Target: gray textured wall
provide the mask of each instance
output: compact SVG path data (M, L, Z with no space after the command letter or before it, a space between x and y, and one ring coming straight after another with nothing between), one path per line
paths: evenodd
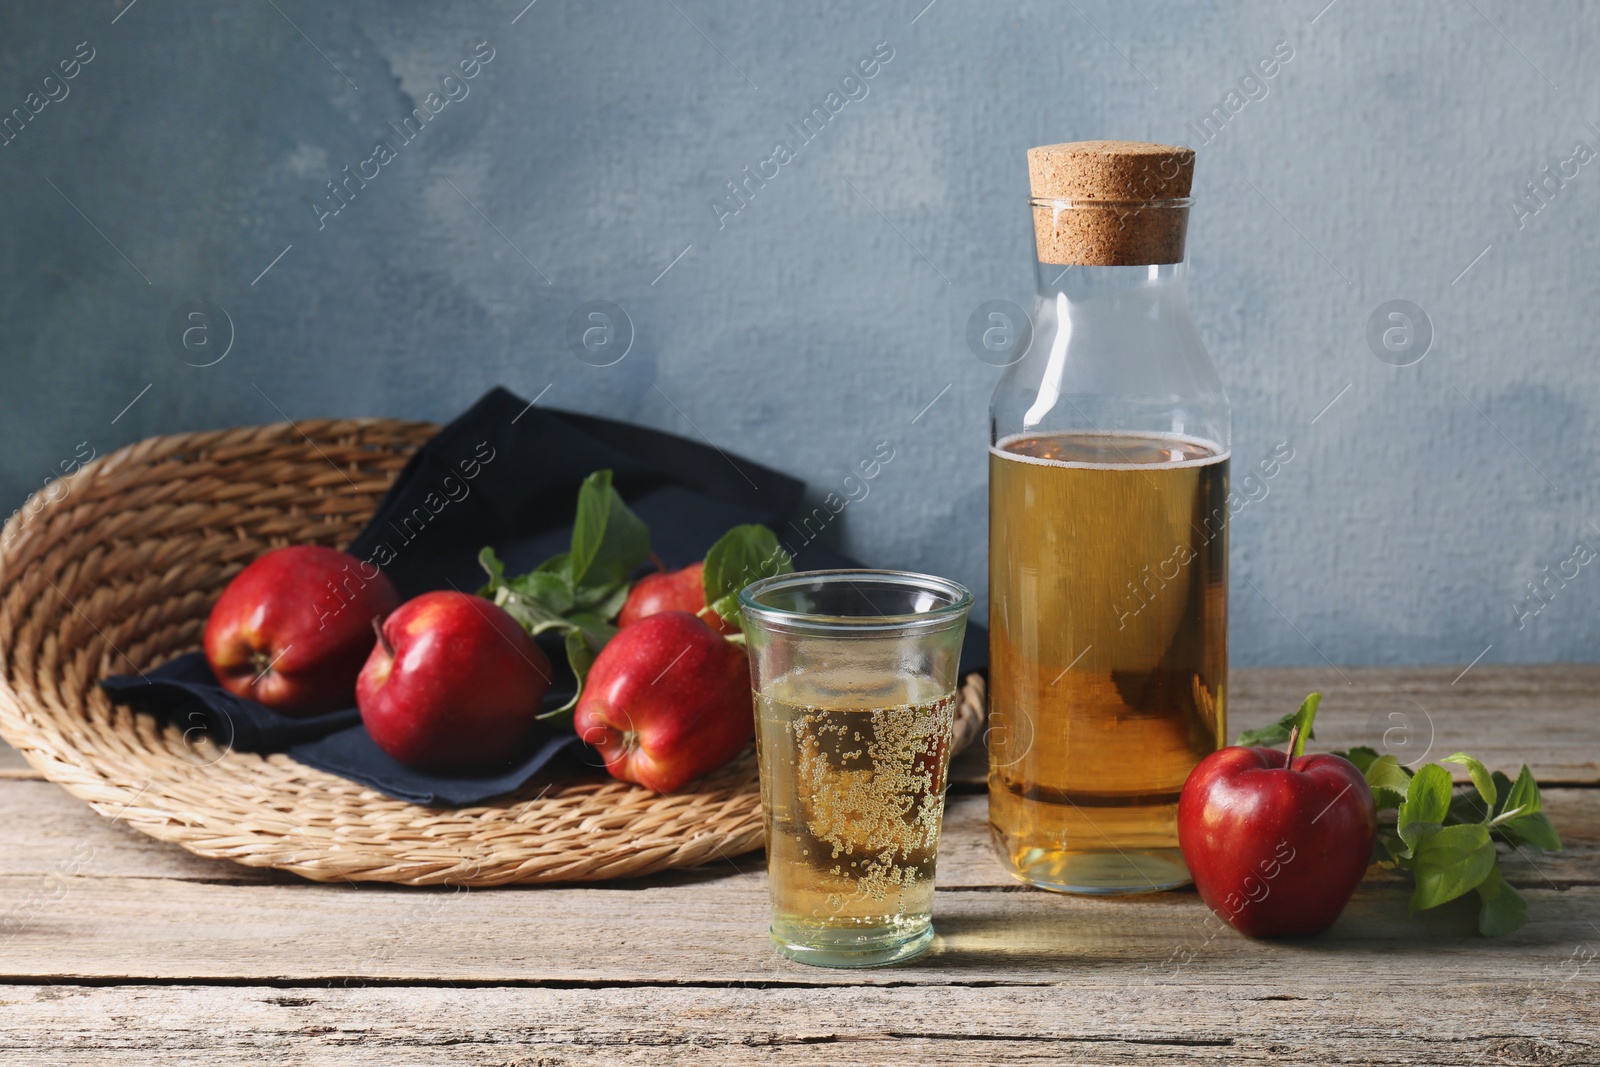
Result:
M1235 404L1235 472L1288 440L1295 456L1235 518L1232 620L1236 664L1470 662L1596 659L1600 570L1576 544L1600 546L1595 434L1600 162L1573 161L1600 145L1600 11L1577 3L1359 0L1126 5L1100 0L1003 5L973 0L757 5L715 0L368 2L126 0L5 6L0 16L0 109L42 107L0 151L1 499L9 510L75 455L177 430L335 414L448 418L494 382L566 407L696 435L808 478L820 498L886 439L897 457L828 534L866 561L928 569L984 586L986 407L997 372L967 350L965 323L978 303L1032 293L1024 152L1031 144L1105 136L1190 143L1200 149L1191 239L1193 308ZM605 368L579 361L565 340L572 312L601 299L625 308L636 334L626 359ZM199 368L168 336L173 311L203 298L227 310L235 340L222 362ZM1390 299L1412 300L1431 319L1431 346L1380 361L1366 338L1373 311ZM893 56L807 145L787 131L882 41ZM768 157L780 139L796 154L736 215L712 209L727 180ZM318 220L328 181L368 159L380 140L396 153L341 212ZM1280 71L1228 102L1252 62L1284 40L1294 53ZM486 40L494 57L449 101L440 80ZM433 92L440 113L407 145L392 128ZM94 53L69 82L42 81L84 41ZM1535 616L1527 582L1567 569ZM1195 128L1214 104L1229 118L1209 140ZM1525 191L1551 167L1544 201Z

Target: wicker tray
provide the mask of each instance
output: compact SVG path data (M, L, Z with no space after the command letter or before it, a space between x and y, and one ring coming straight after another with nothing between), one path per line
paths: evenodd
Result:
M356 534L410 454L435 431L429 423L345 419L155 437L95 460L30 500L0 531L0 734L37 769L100 812L200 855L289 870L310 879L484 886L514 883L598 881L705 863L762 847L757 773L751 753L671 797L605 778L578 778L529 788L486 806L437 810L399 801L277 754L264 756L218 749L203 735L113 706L96 684L105 675L145 669L199 646L211 602L229 579L264 550L297 541L344 545ZM983 723L983 679L972 675L964 686L955 735L958 749L975 739Z

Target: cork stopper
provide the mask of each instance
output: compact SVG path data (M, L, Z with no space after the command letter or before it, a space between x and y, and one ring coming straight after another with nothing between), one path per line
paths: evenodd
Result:
M1054 264L1129 265L1174 263L1183 260L1188 204L1172 205L1169 201L1184 200L1190 195L1195 154L1190 148L1127 141L1087 141L1035 147L1028 151L1037 250L1040 261Z

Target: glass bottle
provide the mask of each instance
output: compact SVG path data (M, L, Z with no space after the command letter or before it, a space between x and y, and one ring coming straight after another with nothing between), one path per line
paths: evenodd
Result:
M1194 155L1190 149L1125 142L1081 142L1029 150L1038 274L1031 346L1005 372L992 397L990 444L990 823L1000 859L1018 879L1047 889L1094 894L1161 891L1190 881L1178 847L1175 808L1192 766L1225 741L1227 499L1231 409L1187 310L1184 246Z

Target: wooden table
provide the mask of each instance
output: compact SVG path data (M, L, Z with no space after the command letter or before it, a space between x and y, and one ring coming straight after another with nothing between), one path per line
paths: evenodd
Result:
M0 779L0 1064L391 1064L1076 1063L1600 1063L1600 667L1476 668L1452 685L1458 669L1236 671L1231 698L1235 728L1264 723L1291 709L1311 687L1326 691L1316 748L1389 740L1409 760L1430 744L1432 760L1465 748L1498 769L1532 765L1567 852L1502 861L1510 880L1528 896L1531 922L1511 937L1481 939L1465 904L1408 918L1404 887L1376 871L1329 934L1297 943L1252 942L1217 924L1192 892L1093 900L1029 890L1009 880L989 853L980 752L962 758L945 826L932 953L906 966L860 973L812 969L780 959L768 946L766 882L759 853L710 868L597 887L461 890L310 884L286 875L197 858L96 815L6 752Z

